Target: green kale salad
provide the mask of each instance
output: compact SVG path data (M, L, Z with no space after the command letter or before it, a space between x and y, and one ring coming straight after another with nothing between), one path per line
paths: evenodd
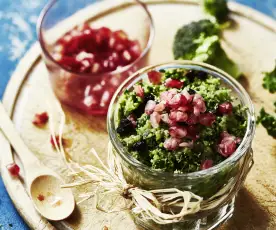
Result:
M235 152L245 135L247 124L246 108L235 102L231 89L224 87L220 79L202 71L179 68L169 68L158 70L152 70L147 73L147 78L137 83L130 89L128 89L120 96L117 111L118 118L116 131L119 138L123 145L127 148L129 153L140 162L155 170L178 173L188 173L197 171L207 169L223 161Z

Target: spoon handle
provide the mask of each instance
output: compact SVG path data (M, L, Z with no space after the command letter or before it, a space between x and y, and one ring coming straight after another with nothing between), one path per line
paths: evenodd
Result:
M37 159L31 152L25 144L22 139L19 135L14 126L10 118L4 108L3 104L0 101L0 129L1 129L3 133L9 141L9 142L13 147L17 153L17 154L20 158L23 164L24 168L26 168L28 164L33 164L33 163L38 161Z

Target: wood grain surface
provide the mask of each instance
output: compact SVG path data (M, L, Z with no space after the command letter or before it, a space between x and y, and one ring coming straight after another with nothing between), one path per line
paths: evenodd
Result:
M27 145L39 158L46 165L52 168L65 177L63 164L60 156L52 148L50 144L50 131L48 126L41 129L32 125L32 120L35 113L49 110L48 102L55 111L55 104L56 100L52 92L48 79L48 73L41 59L39 46L36 44L22 61L11 80L4 97L4 104L12 116L17 128ZM276 99L275 95L270 94L262 88L262 72L271 70L275 64L276 54L276 22L255 11L231 2L232 18L235 22L233 27L225 31L223 44L227 52L240 66L244 74L241 83L246 88L254 103L257 113L263 105L268 111L273 112L273 103ZM258 127L253 145L255 164L246 181L245 185L237 196L234 216L220 228L226 230L248 230L255 229L262 230L266 229L271 230L276 229L276 141L269 137L263 127ZM11 197L17 208L30 227L34 229L91 229L99 230L106 226L110 229L124 229L133 230L137 228L128 212L106 214L95 209L93 198L78 206L73 215L66 221L50 224L36 213L24 189L23 181L12 179L8 174L5 166L14 160L9 144L0 135L1 151L1 170L4 182ZM153 16L156 28L156 37L149 56L149 65L172 60L172 40L177 28L189 22L203 17L201 10L193 1L149 1L149 9ZM67 117L64 138L68 140L69 144L66 149L67 156L78 162L95 164L95 160L89 152L90 147L94 147L101 156L105 159L108 140L105 117L88 117L78 113L67 107L63 107ZM79 193L93 189L89 186L74 190L77 201ZM164 12L170 16L164 18ZM58 113L54 113L58 120Z

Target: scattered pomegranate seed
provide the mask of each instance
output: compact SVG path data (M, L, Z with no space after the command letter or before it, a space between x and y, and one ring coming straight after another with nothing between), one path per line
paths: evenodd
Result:
M157 85L161 83L162 74L160 72L153 70L151 71L150 71L147 73L148 77L149 80L152 84Z
M63 137L61 140L62 144L61 142L60 144L60 139L59 135L54 136L56 137L51 136L50 141L51 144L53 148L56 148L55 144L55 140L56 142L58 147L62 146L61 145L61 143L64 147L65 143L65 139Z
M210 113L204 113L206 114L201 114L199 118L199 123L205 126L210 126L215 122L216 118L216 116L214 114Z
M41 200L41 202L45 200L45 197L41 194L39 194L37 198L40 202Z
M149 115L154 112L155 106L156 106L156 102L152 100L149 100L146 105L145 108L145 112L148 116Z
M17 164L13 163L10 164L6 166L10 174L14 177L18 177L20 172L20 168Z
M155 128L159 127L159 124L161 120L161 115L159 113L155 112L153 112L150 116L150 121L153 128Z
M205 103L201 95L197 94L195 94L193 100L194 111L193 111L196 116L197 116L201 115L199 114L202 113L206 112L206 108Z
M47 112L42 112L44 113L37 114L36 113L32 122L33 124L37 126L41 126L45 125L48 121L49 120L49 116L48 116Z
M141 85L134 85L134 90L137 96L141 97L142 99L144 96L144 91Z
M204 161L203 161L200 167L201 170L207 169L212 167L213 165L213 161L211 160L206 160Z
M227 102L220 104L218 107L218 112L221 114L231 114L233 109L232 103L228 102Z
M165 82L165 86L171 88L177 88L179 89L183 87L184 83L179 80L168 78Z
M172 137L167 139L166 139L164 143L164 148L166 148L168 150L174 150L178 148L179 144L181 141L181 140L177 138Z
M173 126L169 128L169 133L171 137L180 138L184 138L187 134L187 129L185 127L177 126Z
M199 127L195 125L189 125L187 128L188 135L187 136L194 140L198 139L199 137Z
M191 113L188 117L187 121L186 122L187 124L192 125L199 123L198 122L198 117L196 115L192 114Z

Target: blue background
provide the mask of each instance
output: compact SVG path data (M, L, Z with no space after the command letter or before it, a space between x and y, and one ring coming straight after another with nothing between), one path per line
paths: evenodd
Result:
M1 65L0 88L0 98L2 98L5 88L10 77L15 69L18 62L29 48L37 39L36 32L36 22L39 14L44 5L47 3L47 0L0 0L0 61ZM13 229L28 229L24 222L18 214L11 201L0 177L0 230ZM235 0L238 2L247 5L260 11L272 17L276 18L276 0Z

